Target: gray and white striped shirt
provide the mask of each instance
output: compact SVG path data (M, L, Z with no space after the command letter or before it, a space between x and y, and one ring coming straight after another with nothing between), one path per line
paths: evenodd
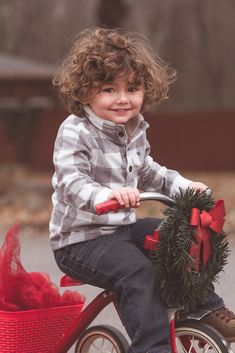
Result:
M54 191L52 198L53 208L50 223L50 239L51 245L54 250L73 243L89 240L105 234L110 234L123 225L134 223L136 220L135 209L123 209L116 213L111 213L99 216L95 215L95 204L106 200L113 189L127 186L146 191L155 191L170 195L178 191L179 187L186 188L190 182L177 172L161 166L149 156L150 147L146 137L146 130L149 126L140 113L137 119L137 125L130 138L127 133L124 125L120 125L97 117L87 106L86 109L87 117L79 117L75 115L71 115L64 121L59 129L55 143L54 156L55 173L52 180Z

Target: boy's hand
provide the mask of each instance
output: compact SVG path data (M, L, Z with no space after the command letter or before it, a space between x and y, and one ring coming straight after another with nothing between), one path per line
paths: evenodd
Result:
M191 182L189 185L189 187L195 189L195 190L204 191L208 189L208 186L200 182Z
M115 190L112 191L109 196L109 199L116 199L119 203L121 205L125 207L125 208L138 207L139 207L140 203L140 196L139 191L137 188L133 188L125 187L127 188L122 188Z

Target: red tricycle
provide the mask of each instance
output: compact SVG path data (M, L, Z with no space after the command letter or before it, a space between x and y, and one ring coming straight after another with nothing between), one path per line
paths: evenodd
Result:
M70 352L70 349L75 346L74 353L127 353L129 344L127 338L115 328L107 325L100 325L92 326L92 323L97 316L108 304L112 303L117 311L119 311L114 292L104 290L94 298L94 300L83 308L82 305L34 310L22 312L0 312L0 353L63 353ZM211 327L200 322L200 317L188 317L183 320L177 320L178 309L169 309L170 337L172 353L205 353L210 352L223 353L227 353L231 351L230 345L218 331ZM173 200L161 194L153 192L143 192L140 197L141 201L150 200L156 200L166 205L173 204ZM100 214L105 212L114 211L120 207L116 200L111 200L104 203L97 205L97 213ZM60 285L63 287L82 285L77 281L65 275L61 279Z

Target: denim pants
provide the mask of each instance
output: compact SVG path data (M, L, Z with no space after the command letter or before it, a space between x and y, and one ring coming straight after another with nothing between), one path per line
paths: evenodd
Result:
M169 353L171 350L169 344L169 325L167 311L161 299L154 281L154 271L151 263L147 256L146 250L143 249L143 241L146 235L151 234L159 225L161 220L154 218L139 219L135 224L127 226L123 226L113 234L101 236L95 239L67 246L54 252L56 261L60 269L68 275L89 284L102 288L114 291L116 295L120 310L122 321L132 342L128 353ZM223 300L214 293L205 308L211 311L224 305Z

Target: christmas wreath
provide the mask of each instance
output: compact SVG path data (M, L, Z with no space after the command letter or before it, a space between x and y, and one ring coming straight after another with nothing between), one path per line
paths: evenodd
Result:
M225 214L223 201L221 200L215 203L212 195L205 192L201 192L190 189L178 193L174 198L174 204L168 207L164 211L165 218L162 222L155 235L155 239L159 237L157 244L153 250L150 250L150 258L154 266L155 272L155 283L165 303L169 307L176 307L183 306L186 311L191 310L198 305L206 302L214 288L213 283L218 280L218 274L222 271L224 266L227 262L227 258L229 253L228 244L223 228Z

